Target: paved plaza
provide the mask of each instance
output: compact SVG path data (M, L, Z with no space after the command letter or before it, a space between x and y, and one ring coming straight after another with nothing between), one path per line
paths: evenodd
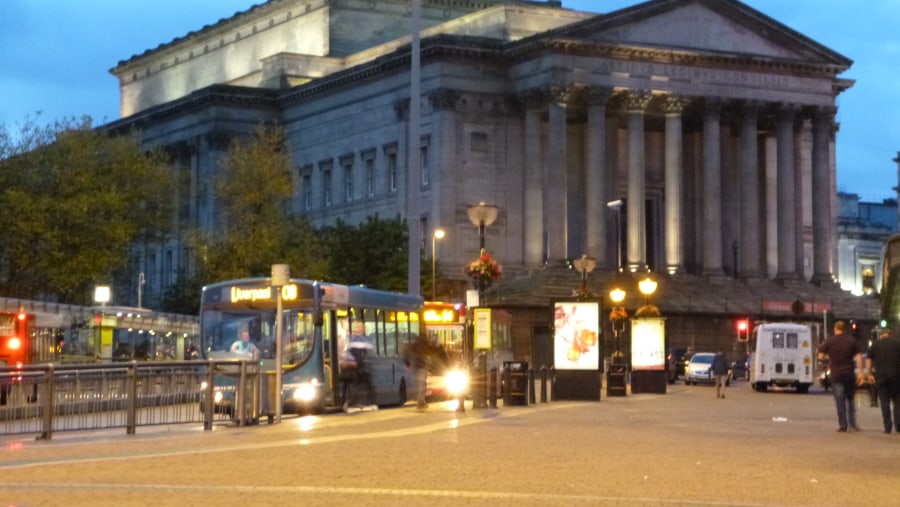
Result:
M410 405L355 415L335 414L318 417L286 417L281 424L239 428L224 424L207 433L195 425L138 428L138 435L126 436L123 430L56 434L51 442L4 436L0 466L0 503L12 506L230 506L259 505L548 506L679 505L710 506L895 506L900 499L900 434L882 434L879 409L871 408L866 394L858 395L860 432L838 433L833 400L829 393L753 392L745 382L736 382L720 400L712 387L675 385L664 395L633 395L594 402L559 401L528 406L454 412L446 403L436 403L423 413Z

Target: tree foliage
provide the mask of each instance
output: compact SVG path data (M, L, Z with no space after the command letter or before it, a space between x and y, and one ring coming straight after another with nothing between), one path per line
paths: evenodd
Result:
M341 221L332 227L324 228L322 232L326 239L329 252L328 274L330 281L350 285L364 285L372 288L402 292L407 291L407 261L408 229L405 223L398 217L392 220L382 220L375 216L367 218L365 222L356 227L350 226Z
M65 302L85 304L90 302L92 286L98 283L109 283L115 271L128 264L130 246L140 238L161 238L171 224L171 172L162 151L142 149L137 134L113 136L92 128L90 117L79 120L66 120L42 127L31 119L21 128L16 140L4 129L0 139L0 210L0 230L4 230L4 240L0 245L0 285L5 295L27 298L37 298L51 294Z

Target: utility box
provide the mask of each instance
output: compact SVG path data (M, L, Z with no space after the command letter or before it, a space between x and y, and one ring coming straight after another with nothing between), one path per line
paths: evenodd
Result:
M502 364L504 369L503 374L504 379L503 398L504 406L511 405L520 405L527 406L529 403L529 385L528 362L507 361Z

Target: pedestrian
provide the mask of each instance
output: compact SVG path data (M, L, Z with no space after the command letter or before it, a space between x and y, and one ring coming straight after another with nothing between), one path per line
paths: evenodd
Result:
M864 383L864 375L861 348L855 338L845 333L845 322L838 320L834 325L834 333L827 338L818 350L818 359L828 358L832 390L836 405L839 425L837 431L846 432L848 428L859 431L856 421L855 396L856 387Z
M866 360L869 384L875 385L881 406L884 428L884 433L891 433L892 426L900 434L900 338L893 336L888 328L880 329L879 337L870 348ZM893 402L893 423L892 421L891 406Z
M712 361L711 369L715 379L717 398L725 399L725 390L728 380L728 366L725 354L723 349L719 348Z

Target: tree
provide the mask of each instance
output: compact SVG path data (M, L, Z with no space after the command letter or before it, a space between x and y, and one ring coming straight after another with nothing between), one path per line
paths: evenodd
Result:
M406 292L408 275L407 260L408 229L404 221L398 217L392 220L380 220L377 215L369 218L357 227L352 227L339 220L335 226L323 229L328 247L330 261L328 267L329 281L351 285L359 284L378 289Z
M92 127L90 118L86 117L78 121L70 118L41 128L31 119L21 129L16 142L6 133L0 137L0 156L0 209L6 210L0 217L0 230L4 230L5 240L0 247L0 280L5 294L24 298L55 297L64 302L79 304L91 303L91 287L99 282L110 283L114 272L127 266L130 246L140 238L160 238L167 232L171 222L171 171L162 152L158 150L144 151L137 134L112 135Z
M317 278L324 275L324 267L322 245L308 219L293 217L290 212L290 202L293 192L291 173L293 166L283 129L279 126L260 124L249 138L235 138L221 161L221 173L215 183L217 201L221 207L221 225L215 235L195 233L191 242L197 254L200 276L206 282L252 276L270 276L272 264L290 264L292 276Z

